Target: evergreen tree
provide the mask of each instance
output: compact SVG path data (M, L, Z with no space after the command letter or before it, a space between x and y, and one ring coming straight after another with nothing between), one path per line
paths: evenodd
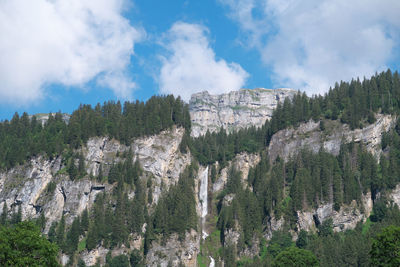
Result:
M7 203L4 201L2 213L0 219L0 223L1 225L5 225L7 224L8 210Z
M60 221L58 224L57 230L56 233L56 238L55 240L57 244L60 248L62 248L64 247L65 237L65 219L63 214Z
M88 211L86 208L82 213L81 217L80 226L80 234L83 235L87 230L88 232L89 224L89 216Z
M80 218L78 217L76 217L73 222L70 229L67 234L66 236L65 249L66 252L71 255L77 250L78 246L79 239L80 233Z

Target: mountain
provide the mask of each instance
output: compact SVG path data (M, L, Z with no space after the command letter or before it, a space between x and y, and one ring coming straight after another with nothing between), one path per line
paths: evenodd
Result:
M398 117L400 109L400 79L398 73L387 71L363 81L342 82L323 96L308 97L304 94L288 89L268 90L264 89L242 90L214 97L205 92L193 95L189 105L172 96L154 97L145 103L141 102L120 104L111 102L96 106L82 105L66 119L62 114L51 114L45 121L25 114L0 124L0 223L9 227L23 220L33 220L50 241L60 247L60 261L63 265L152 266L271 266L279 254L289 247L296 246L313 254L322 266L368 266L372 239L387 225L400 225L400 129Z

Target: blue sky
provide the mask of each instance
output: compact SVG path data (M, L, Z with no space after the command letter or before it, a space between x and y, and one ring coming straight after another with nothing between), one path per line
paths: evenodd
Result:
M10 119L15 112L39 113L60 111L70 113L82 103L94 104L110 100L146 100L154 94L176 94L188 101L192 93L205 90L215 94L243 88L271 88L288 87L306 91L309 95L326 92L335 81L348 80L354 77L367 77L387 68L398 71L400 55L400 2L396 0L375 1L371 0L311 0L306 2L298 0L214 0L192 1L131 0L36 0L5 0L0 3L0 90L0 119Z

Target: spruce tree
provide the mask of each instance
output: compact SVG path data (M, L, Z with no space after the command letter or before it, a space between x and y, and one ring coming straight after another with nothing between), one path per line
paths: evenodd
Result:
M7 224L8 210L7 204L6 201L4 201L2 213L0 219L0 223L1 225L5 225Z

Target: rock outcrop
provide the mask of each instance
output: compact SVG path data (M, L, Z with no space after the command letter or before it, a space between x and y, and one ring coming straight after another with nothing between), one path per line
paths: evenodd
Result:
M354 229L360 221L365 221L369 216L372 210L372 202L371 195L372 194L368 193L362 196L362 206L357 204L355 200L351 201L350 205L342 205L338 211L334 210L332 203L321 205L316 209L309 211L297 211L298 223L298 230L315 231L317 226L321 224L328 219L332 219L332 225L335 232L343 231L349 229Z
M148 253L146 257L147 266L159 266L163 267L172 266L180 266L181 263L184 266L193 267L197 266L197 255L200 251L199 247L200 241L200 237L196 231L192 230L193 231L187 233L181 242L176 234L171 235L164 243L161 241L157 242L153 241L152 248Z
M291 89L265 89L259 88L254 90L246 89L219 95L211 95L206 91L192 95L189 103L192 126L192 130L191 135L196 137L204 134L208 131L212 132L217 131L222 127L229 132L235 130L252 126L262 126L266 120L270 119L272 114L273 109L277 106L278 102L282 101L287 97L291 97L298 92Z
M309 122L300 124L298 128L290 128L282 130L273 135L268 150L271 161L275 160L277 155L287 161L292 156L299 152L303 147L315 153L317 153L322 147L326 151L335 155L339 154L341 144L343 142L347 143L352 141L365 143L367 150L379 158L381 151L381 141L382 133L387 132L393 125L395 120L392 116L379 114L375 123L369 125L361 129L350 130L349 126L336 121L330 121L325 124L326 129L323 131L320 130L320 122L309 121Z
M249 154L244 152L237 155L236 156L233 160L229 162L227 167L223 168L218 176L212 187L212 192L217 192L223 189L227 181L229 169L233 166L235 166L235 168L241 172L242 178L244 182L245 183L242 184L247 185L247 179L250 168L254 167L258 164L260 160L260 156L257 154Z

